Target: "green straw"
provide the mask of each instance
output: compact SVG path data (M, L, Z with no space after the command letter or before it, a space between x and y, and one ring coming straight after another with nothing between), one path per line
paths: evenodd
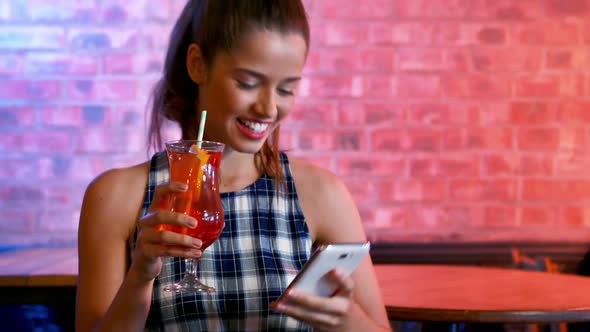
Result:
M201 113L200 123L199 124L197 140L198 140L197 144L199 149L201 148L204 132L205 125L207 113L206 109L205 111L204 109Z

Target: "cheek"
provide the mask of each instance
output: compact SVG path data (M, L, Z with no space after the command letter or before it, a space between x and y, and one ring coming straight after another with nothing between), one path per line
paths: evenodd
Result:
M243 113L251 105L255 102L254 97L250 94L246 92L241 90L232 84L233 85L227 85L223 87L223 93L220 89L220 93L216 97L216 103L223 107L223 111L228 114Z
M290 114L293 108L294 100L290 100L278 105L277 104L278 109L277 120L280 121L282 120Z

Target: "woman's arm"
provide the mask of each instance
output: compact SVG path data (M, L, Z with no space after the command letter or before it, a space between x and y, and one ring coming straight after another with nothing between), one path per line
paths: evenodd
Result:
M153 284L155 277L160 274L163 256L196 257L200 255L201 242L188 236L157 229L157 225L164 223L187 227L196 227L196 220L186 215L156 209L162 201L166 201L169 193L186 191L186 187L176 184L162 184L156 188L153 201L148 214L140 220L132 262L128 270L129 262L128 242L134 233L143 199L147 176L147 164L130 168L110 171L98 177L89 187L85 195L81 215L79 231L79 273L76 309L76 330L81 331L140 331L144 329L151 303Z
M78 238L79 264L76 311L76 331L106 330L115 321L121 323L117 329L122 330L135 331L143 329L151 300L151 282L139 282L131 275L126 278L128 262L128 240L141 205L145 180L141 181L136 174L139 169L125 169L123 170L111 170L99 176L88 187L84 197L81 213Z
M366 242L366 237L358 211L352 198L345 186L334 174L304 162L293 160L291 164L298 194L314 243L321 244L344 242ZM332 272L332 278L341 285L341 290L332 298L337 314L332 317L326 316L328 320L338 321L334 317L345 311L338 323L340 329L351 331L371 331L378 330L391 331L371 259L367 257L350 277L344 277ZM298 300L307 310L302 310L297 315L318 315L317 309L327 305L325 298L320 298L299 293Z

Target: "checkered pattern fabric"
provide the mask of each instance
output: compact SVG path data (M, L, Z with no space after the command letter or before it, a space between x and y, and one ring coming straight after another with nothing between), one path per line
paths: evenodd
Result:
M274 312L268 308L269 303L277 299L309 258L311 250L311 238L297 196L287 156L281 153L281 162L286 175L287 190L276 193L275 181L270 177L264 175L253 184L239 191L221 194L224 211L225 227L219 239L203 252L198 264L198 277L206 284L215 288L216 292L212 294L176 294L163 291L163 286L180 280L185 270L184 260L180 258L166 258L160 277L155 280L151 307L146 326L146 331L302 331L311 330L308 326L290 317ZM168 160L164 151L156 154L152 158L148 184L143 206L142 215L146 214L156 186L169 180Z

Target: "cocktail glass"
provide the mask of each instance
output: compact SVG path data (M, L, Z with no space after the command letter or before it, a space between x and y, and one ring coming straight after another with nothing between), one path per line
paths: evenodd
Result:
M224 226L224 219L219 190L219 168L224 147L223 143L207 141L188 140L166 141L166 149L169 162L170 176L170 181L188 184L188 190L181 193L175 193L171 195L168 207L171 211L182 213L192 216L197 220L197 226L193 229L174 225L162 224L158 226L159 230L166 230L189 235L202 241L201 251L209 246L219 237ZM192 292L205 292L210 293L216 290L204 284L197 278L197 268L198 258L187 258L185 262L186 269L182 281L166 286L163 290L177 293Z

